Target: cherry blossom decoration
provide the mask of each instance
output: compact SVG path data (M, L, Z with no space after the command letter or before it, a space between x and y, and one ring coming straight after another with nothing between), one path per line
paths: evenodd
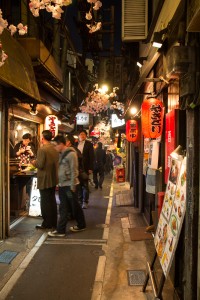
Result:
M21 23L18 24L17 27L13 25L10 25L8 28L8 24L7 20L3 19L2 12L1 8L0 11L0 35L2 34L4 29L7 28L10 32L12 36L18 30L19 35L23 35L27 33L27 26L25 26ZM5 62L8 57L8 56L2 48L2 44L0 41L0 67L4 65Z
M46 11L52 13L52 17L56 19L61 19L61 14L64 12L62 8L63 6L67 6L71 4L72 2L72 0L51 0L53 1L47 0L30 0L29 6L31 13L32 11L33 16L38 17L39 15L39 11L42 9L46 9Z
M87 2L91 4L91 6L89 12L87 13L86 14L85 18L90 21L92 22L90 24L86 24L86 25L89 29L89 33L93 33L101 29L102 23L100 22L95 22L93 19L93 13L92 15L93 10L96 11L100 9L102 5L102 2L98 0L87 0Z
M113 92L109 94L106 93L103 89L99 88L98 89L98 84L95 84L95 88L94 91L90 92L88 92L88 95L81 106L80 109L83 113L87 113L95 115L93 116L97 115L97 114L107 110L109 106L112 109L120 109L118 108L124 105L119 102L113 100L117 96L116 92L118 89L117 87L113 88ZM112 101L112 105L111 103Z

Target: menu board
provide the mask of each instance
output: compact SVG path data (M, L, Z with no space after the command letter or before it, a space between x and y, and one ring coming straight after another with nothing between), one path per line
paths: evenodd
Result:
M165 276L167 277L170 269L177 246L185 214L186 206L186 158L179 160L172 159L171 166L169 174L162 208L156 232L154 240L156 250Z
M40 198L40 193L38 188L37 190L37 177L33 177L32 181L31 190L30 198L29 211L29 216L41 216Z

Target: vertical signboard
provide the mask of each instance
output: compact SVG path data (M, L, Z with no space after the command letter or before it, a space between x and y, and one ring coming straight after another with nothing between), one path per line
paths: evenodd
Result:
M174 257L178 242L185 214L186 208L186 157L182 160L172 160L166 188L164 200L158 224L154 240L155 246L163 271L164 275L167 277Z
M40 193L38 188L37 190L37 177L33 177L32 181L31 190L30 198L29 211L29 216L41 216L40 198Z
M165 141L165 183L167 183L169 171L171 163L170 152L171 154L176 147L175 142L175 110L173 110L166 114L166 122Z

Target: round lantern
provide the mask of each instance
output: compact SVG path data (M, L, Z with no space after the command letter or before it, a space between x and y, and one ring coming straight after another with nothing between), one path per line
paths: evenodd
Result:
M152 98L143 101L141 109L141 110L142 132L144 136L145 137L154 139L159 137L162 135L164 111L163 102L158 99Z
M128 120L126 123L126 137L127 141L132 142L133 142L137 141L138 137L138 122L135 120Z

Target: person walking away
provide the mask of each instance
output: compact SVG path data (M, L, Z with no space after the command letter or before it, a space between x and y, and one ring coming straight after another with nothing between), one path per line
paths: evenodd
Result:
M58 223L56 230L48 232L48 235L52 237L64 237L66 233L66 227L68 220L69 211L73 211L74 217L78 224L69 228L73 232L77 232L85 230L86 227L84 214L82 209L78 201L76 193L76 189L79 182L78 177L78 160L75 148L68 146L71 144L69 140L65 140L64 136L59 135L54 138L55 148L60 154L59 163L58 175L59 179L59 196L60 202L59 211L60 215Z
M100 189L102 189L102 185L104 180L104 166L106 162L106 153L104 149L102 148L102 144L103 143L99 142L97 143L97 147L94 152L94 166L93 175L93 179L95 186L95 187L97 190L99 186Z
M82 154L82 158L83 170L88 176L88 178L83 179L80 183L80 188L78 192L79 201L82 205L82 208L85 209L88 207L89 197L89 174L92 174L93 170L94 158L94 152L93 145L90 141L86 140L87 136L87 134L86 130L83 130L79 132L79 139L78 148Z
M56 228L57 224L57 207L55 195L55 190L58 183L58 165L59 155L54 146L51 142L52 138L52 133L48 130L43 130L41 140L42 147L38 149L37 156L36 160L31 162L37 169L37 187L40 192L41 212L43 220L42 225L36 225L36 229L47 229Z
M65 138L66 142L66 146L69 147L73 147L75 150L77 155L78 161L78 166L79 176L78 174L79 184L77 186L77 190L76 194L78 198L78 191L80 188L80 182L82 182L82 178L81 174L83 174L82 157L82 155L80 151L76 146L75 139L72 134L68 134ZM69 216L68 219L74 219L74 209L70 210L68 216Z
M106 150L106 160L105 169L105 173L106 175L111 173L113 169L113 158L111 152L108 150Z

